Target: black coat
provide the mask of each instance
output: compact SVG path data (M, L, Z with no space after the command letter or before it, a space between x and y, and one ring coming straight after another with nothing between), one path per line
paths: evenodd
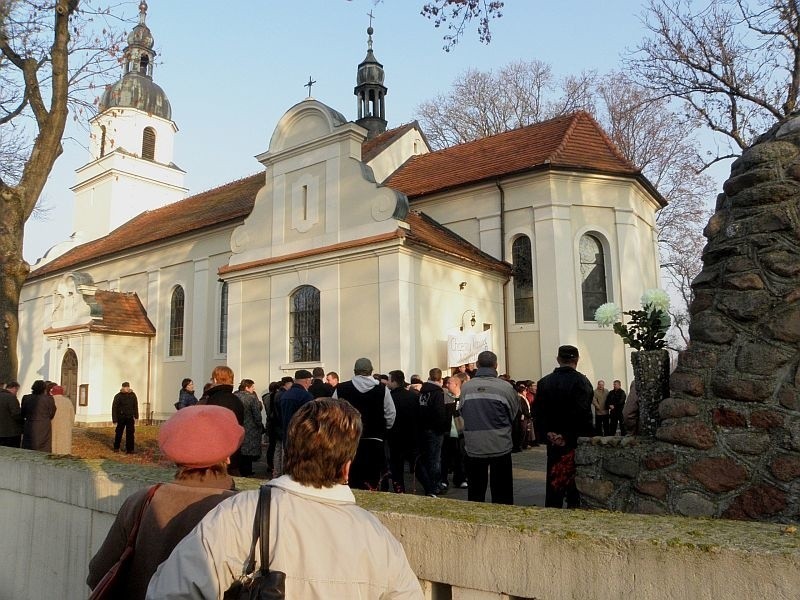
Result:
M311 386L308 388L308 392L312 395L314 399L332 397L335 388L321 379L313 379Z
M207 397L206 404L221 406L227 408L233 412L240 426L244 426L244 405L241 399L233 393L233 386L229 384L219 384L207 390ZM228 473L234 476L240 476L239 470L241 459L241 452L238 448L229 458Z
M577 438L583 436L592 436L594 432L591 408L593 393L593 386L585 376L570 366L562 366L540 380L537 385L537 393L534 405L534 417L537 429L537 438L541 435L544 440L548 432L558 433L564 437L567 447L574 449L577 445Z
M420 407L420 415L421 429L443 434L450 431L450 423L451 415L449 415L445 406L443 387L429 381L424 383L421 388L419 393L418 400Z
M233 386L228 384L220 384L210 388L207 392L207 400L205 404L221 406L229 409L235 414L239 425L244 425L244 406L240 398L233 393Z
M393 426L388 433L388 438L391 444L398 444L410 447L415 447L417 443L417 439L419 432L420 407L418 394L410 390L406 387L391 390L391 394L396 410L396 417Z
M138 402L135 392L125 392L121 391L115 395L112 404L112 422L117 424L120 420L131 419L139 419Z
M24 420L24 426L22 448L47 452L51 452L52 440L52 433L51 422L56 412L55 402L52 396L45 394L34 395L30 394L23 397L21 405L21 413Z

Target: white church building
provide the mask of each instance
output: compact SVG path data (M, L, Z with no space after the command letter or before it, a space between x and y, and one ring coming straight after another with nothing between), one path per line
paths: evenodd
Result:
M356 121L310 97L286 111L261 155L259 174L189 197L172 151L177 130L165 92L153 81L153 39L142 8L139 24L130 33L122 78L106 91L90 127L92 160L77 170L74 232L69 241L56 245L35 265L23 289L20 305L19 380L48 379L62 383L77 406L78 423L109 423L111 402L122 381L129 381L139 397L141 416L165 420L172 412L182 378L191 377L201 387L215 366L226 364L265 391L269 382L302 368L321 366L348 379L356 357L369 356L378 373L400 368L408 375L469 362L485 347L498 353L500 370L517 379L536 379L554 369L557 346L569 342L582 350L581 370L591 377L630 379L627 355L619 336L593 322L595 307L612 300L626 310L638 307L642 290L660 285L655 214L665 203L653 186L624 158L593 119L581 112L433 152L416 122L387 130L384 70L373 54L370 28L368 54L357 70Z

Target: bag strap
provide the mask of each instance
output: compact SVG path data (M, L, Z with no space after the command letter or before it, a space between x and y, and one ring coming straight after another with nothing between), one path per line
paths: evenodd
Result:
M259 539L263 540L260 551L260 569L264 575L269 572L269 532L270 528L269 523L271 492L271 485L265 484L260 487L253 527L253 539L249 555L244 570L244 575L249 576L254 572L256 563L255 558L255 550Z
M270 516L271 490L272 486L268 485L263 485L260 490L260 494L259 498L261 506L260 519L260 534L261 538L260 553L260 569L263 575L269 574L269 566L270 562L269 555L270 527Z
M145 511L152 499L158 489L163 484L159 483L154 485L149 489L141 506L128 538L127 546L133 549L135 544L142 518Z

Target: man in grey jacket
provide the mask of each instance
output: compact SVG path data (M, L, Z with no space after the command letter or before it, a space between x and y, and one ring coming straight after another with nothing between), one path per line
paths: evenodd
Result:
M490 486L492 503L513 504L512 443L512 424L519 407L517 394L509 383L497 376L497 357L492 351L485 351L478 354L476 375L463 385L461 391L461 415L464 421L464 438L467 457L468 497L470 501L485 502L487 482Z

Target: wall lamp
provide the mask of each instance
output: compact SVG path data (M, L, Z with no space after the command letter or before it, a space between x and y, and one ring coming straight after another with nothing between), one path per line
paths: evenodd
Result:
M462 315L461 320L460 330L463 331L465 327L464 319L466 315L471 313L470 324L473 328L476 323L476 315L475 311L471 309L467 309Z

